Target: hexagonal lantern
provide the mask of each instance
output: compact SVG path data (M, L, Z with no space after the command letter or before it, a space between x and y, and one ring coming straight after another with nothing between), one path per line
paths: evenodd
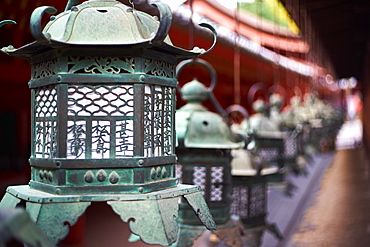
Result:
M221 116L206 109L202 104L203 101L209 98L215 85L215 73L211 65L205 61L200 59L184 61L177 66L177 72L181 71L182 67L188 64L195 63L205 66L212 72L212 86L208 89L196 79L184 85L181 90L182 98L188 103L176 111L176 128L178 144L176 150L178 157L177 176L184 184L192 184L201 186L206 201L218 227L220 231L225 228L234 228L231 235L236 235L235 230L237 222L230 220L230 208L231 200L230 195L232 190L230 169L231 155L231 149L243 147L245 143L241 140L236 140L232 134L227 124ZM197 218L193 216L191 208L186 203L180 203L179 221L181 225L181 229L178 242L176 246L192 246L190 239L196 239L202 234L205 229ZM219 108L217 102L215 108Z
M231 163L232 186L232 195L231 214L238 215L246 230L247 239L246 240L247 246L260 246L263 234L266 229L271 231L279 238L283 238L275 224L267 222L267 197L268 181L279 172L279 167L269 167L264 159L258 153L260 147L255 146L257 141L251 141L246 149L238 149L232 151L233 159ZM248 118L248 114L245 108L239 105L233 105L225 109L231 119L232 113L238 113L243 115L244 119L241 123L233 126L235 131L248 138L255 139L254 133L250 133L245 128Z
M9 187L0 207L13 207L25 200L27 209L40 227L56 243L68 234L69 228L65 223L74 224L92 202L103 201L108 203L124 222L130 221L130 227L133 233L140 236L143 241L152 244L170 245L177 237L178 198L183 197L207 227L214 230L215 226L199 187L179 184L175 176L176 156L174 152L175 135L174 123L176 79L175 68L178 61L199 56L208 52L200 48L188 51L173 46L168 36L172 18L169 6L159 3L154 4L160 11L160 19L134 9L114 0L91 0L78 5L79 1L69 1L65 11L56 16L52 16L45 28L41 29L41 20L44 13L56 13L53 7L38 7L31 16L31 30L36 41L18 49L10 46L1 50L10 55L28 59L32 67L30 85L32 97L32 145L30 163L32 169L30 185ZM202 24L214 31L208 24Z

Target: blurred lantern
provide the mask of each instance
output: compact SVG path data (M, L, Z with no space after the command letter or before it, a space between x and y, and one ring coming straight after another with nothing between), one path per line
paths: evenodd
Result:
M176 112L176 128L178 144L176 151L178 158L177 176L183 183L197 185L202 188L204 196L217 225L219 230L215 232L218 237L225 238L230 237L228 241L232 242L236 239L231 239L231 235L235 235L235 227L238 227L236 222L230 219L230 208L231 200L230 195L232 190L230 169L231 153L232 149L241 147L245 144L242 140L236 141L227 124L221 116L206 109L202 104L203 100L210 99L215 103L217 109L223 111L215 99L212 92L216 83L216 73L209 63L203 60L197 59L195 61L191 60L180 63L177 68L177 75L185 65L192 63L204 66L211 72L212 80L210 88L206 88L202 83L195 79L182 87L181 92L182 98L188 103ZM206 228L200 227L201 223L194 215L191 208L183 202L180 205L179 220L181 230L177 246L189 246L193 244L188 240L198 238ZM223 230L227 228L229 232Z
M179 184L175 176L176 157L174 152L175 140L174 120L176 87L175 68L178 61L199 56L207 52L202 49L187 51L173 46L167 34L171 25L172 15L167 5L156 3L160 13L160 19L134 9L114 0L91 0L78 5L79 1L69 1L66 10L57 16L53 16L42 32L41 20L44 13L55 13L56 9L49 7L39 7L33 13L31 19L31 30L36 41L19 49L6 48L2 51L10 55L28 59L32 67L30 85L32 97L32 145L30 163L32 169L30 185L9 187L0 207L16 207L21 201L25 201L27 211L45 233L56 243L68 234L69 225L73 225L91 203L100 201L107 202L124 222L129 222L131 231L147 243L169 245L176 240L178 232L178 200L182 197L190 204L189 208L195 211L200 221L210 229L216 228L199 187ZM211 26L203 24L215 33Z
M254 143L254 154L262 158L267 167L274 168L278 168L278 170L274 176L270 176L269 180L273 182L283 182L284 176L286 170L284 164L284 134L279 129L279 125L269 118L269 107L266 102L266 101L261 98L254 100L257 92L261 90L263 97L268 97L266 88L263 83L255 83L250 87L248 94L248 101L252 106L255 113L248 118L248 123L246 131L253 137Z
M240 123L240 127L235 124L233 130L244 136L244 139L250 138L251 142L247 145L247 149L237 149L232 151L233 158L231 163L232 185L232 196L231 213L238 216L241 220L246 231L246 240L247 246L260 246L262 235L266 229L272 231L278 238L282 238L276 226L266 221L267 213L267 183L279 173L279 167L270 167L266 161L258 154L259 149L254 146L254 138L258 138L244 129L248 114L245 108L239 105L232 105L225 110L229 116L238 112L244 116L244 120Z

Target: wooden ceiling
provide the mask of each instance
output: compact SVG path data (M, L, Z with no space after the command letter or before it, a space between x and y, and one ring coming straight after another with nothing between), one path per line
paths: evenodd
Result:
M345 78L354 76L361 81L364 75L364 71L365 67L364 63L365 55L367 51L370 33L370 0L281 0L291 14L292 18L296 21L302 32L303 37L311 44L311 48L313 53L312 57L324 60L328 57L338 78Z

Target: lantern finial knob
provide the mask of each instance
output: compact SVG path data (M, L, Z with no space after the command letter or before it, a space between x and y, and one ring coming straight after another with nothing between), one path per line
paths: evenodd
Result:
M193 80L184 85L182 89L181 90L182 98L189 103L196 103L200 104L201 103L209 97L209 93L207 89L202 83L197 80L197 78L194 78Z

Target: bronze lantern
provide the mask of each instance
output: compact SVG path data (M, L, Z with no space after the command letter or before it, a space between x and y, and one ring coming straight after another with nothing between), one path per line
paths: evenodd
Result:
M45 13L53 14L57 11L52 7L38 7L31 16L31 30L36 41L18 49L8 47L1 50L9 55L27 59L31 65L31 78L29 82L32 97L32 144L30 162L32 171L29 185L9 187L0 207L14 207L21 202L25 202L27 211L49 238L56 243L68 234L69 227L65 222L72 226L92 202L106 202L130 227L131 231L147 243L153 244L170 245L177 239L178 200L183 197L208 229L216 229L199 186L179 184L175 174L175 95L177 83L175 68L179 61L199 56L208 52L202 49L186 50L173 46L168 36L172 16L168 6L160 3L155 4L160 13L160 18L138 11L115 0L90 0L77 5L81 1L69 1L66 10L56 16L52 16L43 30L40 22ZM214 31L208 24L202 24L207 27Z
M229 241L242 241L231 237L236 237L236 227L238 227L238 221L232 220L230 216L231 193L232 189L230 169L231 155L231 150L235 148L240 148L244 146L244 141L232 133L226 121L221 115L210 111L202 105L203 101L209 99L213 102L218 110L223 111L216 100L212 92L216 84L216 73L210 64L205 61L200 59L183 61L177 67L178 74L186 64L199 64L206 67L210 71L212 79L210 88L206 88L202 83L195 79L185 84L181 89L181 97L188 103L176 111L176 121L177 143L176 152L178 156L177 176L183 183L197 185L202 188L202 192L219 229L215 234L226 238L230 237ZM181 227L179 238L176 246L191 246L193 243L188 239L197 239L205 230L198 218L194 217L191 209L185 202L180 203L179 220ZM230 230L225 232L224 229Z

